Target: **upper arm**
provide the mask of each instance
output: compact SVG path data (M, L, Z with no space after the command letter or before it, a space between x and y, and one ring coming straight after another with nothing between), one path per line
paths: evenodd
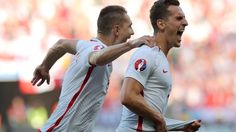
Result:
M105 48L103 45L95 45L95 48L94 46L91 52L90 51L88 58L89 56L88 60L90 65L97 65L97 61L98 57L102 55L104 53L100 51Z
M124 104L128 101L130 101L136 96L143 96L143 85L139 82L133 78L128 77L127 76L124 80L121 90L121 98L122 104Z
M65 39L61 39L58 41L58 45L56 45L65 51L63 52L69 53L75 55L77 51L76 52L76 47L78 40Z
M145 86L147 81L148 80L151 73L155 67L155 62L153 58L154 58L152 53L148 53L151 51L143 50L137 50L132 56L129 62L128 68L127 68L126 72L125 77L129 77L133 78L138 81L141 85Z
M150 74L152 72L154 64L153 57L151 54L147 53L143 54L143 52L137 51L132 55L128 67L126 71L124 83L123 83L121 95L122 101L130 101L131 98L133 98L138 95L139 96L143 96L143 91Z

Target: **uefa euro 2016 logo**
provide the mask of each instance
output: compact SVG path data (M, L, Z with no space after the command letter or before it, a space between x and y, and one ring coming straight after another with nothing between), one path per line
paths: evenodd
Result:
M135 63L135 69L138 71L142 71L146 69L146 60L144 59L138 59Z
M106 48L102 45L97 45L94 47L94 51L98 51L104 48Z

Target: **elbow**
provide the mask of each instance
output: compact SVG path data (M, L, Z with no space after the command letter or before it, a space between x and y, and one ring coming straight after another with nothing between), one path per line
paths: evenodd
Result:
M122 98L121 100L121 104L124 105L128 104L127 103L127 101L126 100Z
M130 106L132 103L132 99L128 96L123 96L122 95L121 100L122 105L126 106Z
M129 106L129 101L125 100L123 100L121 101L122 105L127 106Z
M64 49L65 51L65 43L66 45L65 39L59 39L55 45L54 44L55 49L63 51Z
M61 52L69 53L75 55L76 53L76 43L77 41L76 40L64 39L59 39L56 44L56 48L57 46L58 50L61 50Z
M105 60L98 60L100 59L96 60L95 64L99 66L103 66L107 64L107 63L103 61Z
M91 65L103 66L107 64L106 59L102 57L102 53L100 52L93 52L90 56L89 61Z
M56 44L58 46L66 45L65 44L66 42L65 41L67 40L63 39L59 39Z

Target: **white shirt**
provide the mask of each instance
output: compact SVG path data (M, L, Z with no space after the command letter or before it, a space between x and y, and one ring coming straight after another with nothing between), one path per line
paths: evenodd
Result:
M148 105L152 107L157 111L163 114L165 113L170 92L171 91L172 83L169 66L168 61L166 57L162 51L157 47L151 48L145 45L135 51L130 60L129 65L126 72L125 77L130 77L136 80L142 84L144 88L142 92L143 92L144 98ZM131 111L124 106L123 107L122 118L118 127L116 131L119 132L133 132L140 131L145 132L156 131L156 126L152 121L144 119Z
M107 46L97 39L93 39L90 41L86 41L80 40L77 44L77 53L73 59L72 63L67 70L64 77L62 88L59 100L58 105L46 123L41 129L42 132L48 131L67 132L91 132L95 121L96 116L101 108L105 95L106 95L109 82L109 78L112 70L112 65L108 64L104 66L91 66L89 63L89 56L91 52L107 47Z

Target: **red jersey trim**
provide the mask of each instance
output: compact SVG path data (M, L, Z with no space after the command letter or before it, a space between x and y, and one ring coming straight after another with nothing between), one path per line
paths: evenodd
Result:
M138 116L138 121L137 130L136 128L137 132L142 132L143 128L142 130L143 118L144 117ZM140 93L144 98L144 92L143 89Z
M56 126L58 126L65 115L69 110L71 108L75 101L78 97L83 89L86 83L88 82L89 78L90 77L92 72L94 68L94 66L93 66L89 68L84 80L78 92L75 93L68 105L65 112L64 111L63 115L60 116L54 124L54 125L50 127L47 131L47 132L51 132Z

